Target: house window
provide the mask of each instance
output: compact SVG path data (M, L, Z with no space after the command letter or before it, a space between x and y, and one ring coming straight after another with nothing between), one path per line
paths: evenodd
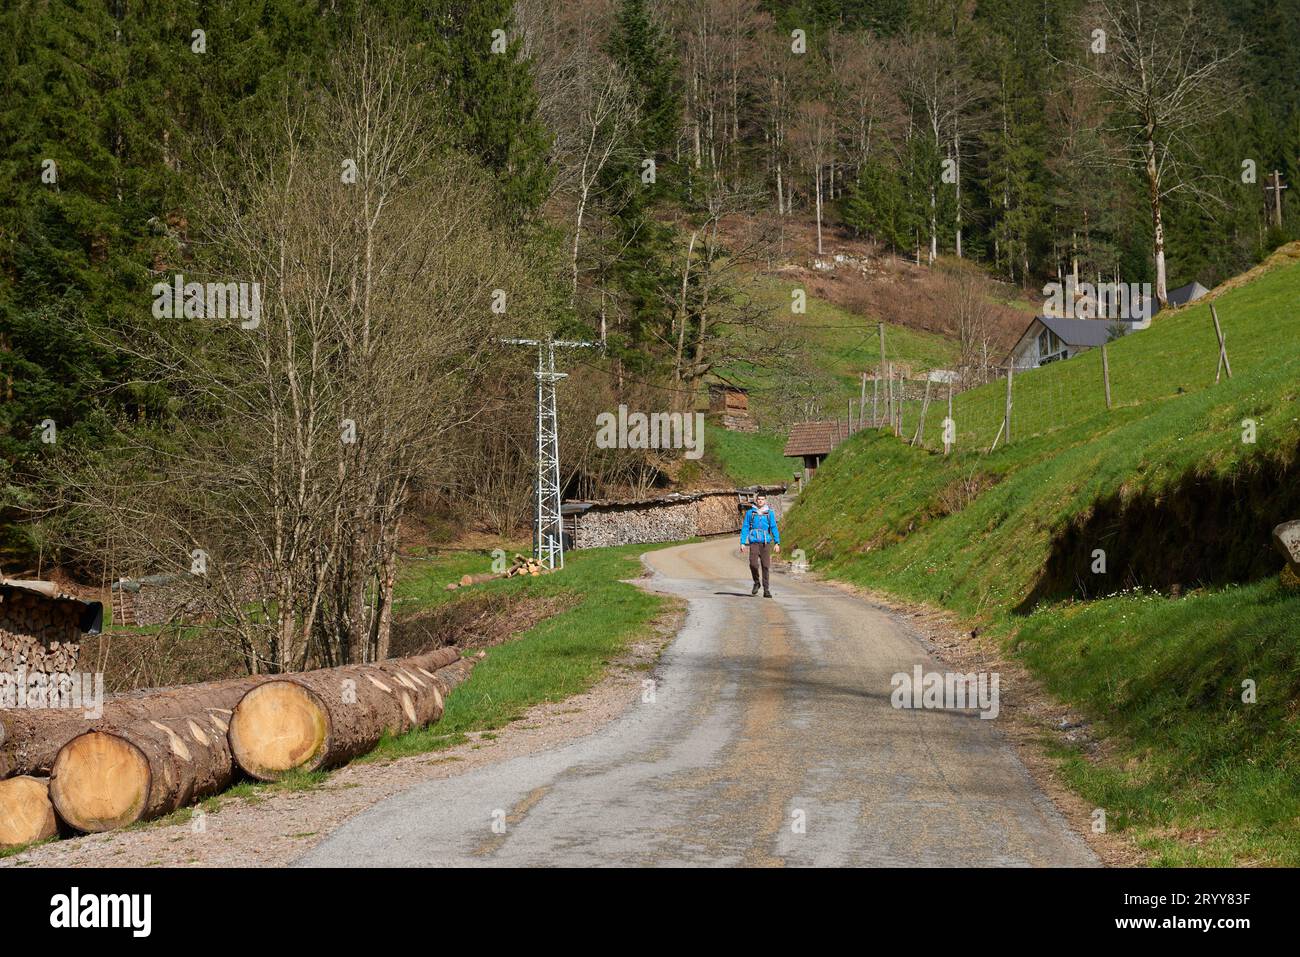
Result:
M1038 350L1040 364L1066 357L1064 355L1065 345L1055 333L1046 329L1038 335Z

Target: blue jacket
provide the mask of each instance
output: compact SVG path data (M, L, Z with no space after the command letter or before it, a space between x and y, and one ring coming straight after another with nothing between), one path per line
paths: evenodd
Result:
M746 512L741 532L741 545L748 545L751 539L755 542L769 542L780 543L779 534L775 511L769 508L765 516L759 512L757 508L752 507Z

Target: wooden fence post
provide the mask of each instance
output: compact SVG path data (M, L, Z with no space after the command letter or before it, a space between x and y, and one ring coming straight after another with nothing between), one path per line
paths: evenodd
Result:
M1112 401L1108 359L1107 343L1101 344L1101 359L1104 383L1106 406L1108 410L1112 408Z
M879 369L873 380L873 428L879 428L878 408L880 377Z
M865 426L866 377L866 372L864 370L861 375L860 397L858 415L858 426L860 432Z
M897 397L895 401L895 420L893 424L895 436L901 438L902 434L903 411L903 407L905 400L905 383L901 369L898 375L898 388Z
M1225 370L1228 378L1232 379L1232 373L1226 350L1225 337L1220 324L1215 305L1211 302L1210 309L1219 346L1219 354L1215 381L1216 385L1220 380L1221 373Z
M892 363L888 363L888 368L886 410L889 423L892 430L894 423L894 381Z
M949 429L951 428L955 435L955 424L953 418L953 384L949 380L948 387L947 418L944 424L944 453L946 457L950 453L952 444L949 440Z
M1013 402L1013 378L1014 358L1009 358L1007 369L1005 408L1004 417L1005 445L1010 445L1012 432L1011 427L1012 406Z
M925 388L917 429L912 442L913 446L923 447L925 418L928 410L928 405L930 396L931 380L927 377Z

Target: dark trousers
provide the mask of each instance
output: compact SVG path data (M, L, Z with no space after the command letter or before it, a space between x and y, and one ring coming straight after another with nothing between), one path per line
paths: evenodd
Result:
M771 555L771 543L765 542L752 542L748 545L749 551L749 564L754 585L760 584L760 566L761 568L761 585L765 591L769 590L770 563Z

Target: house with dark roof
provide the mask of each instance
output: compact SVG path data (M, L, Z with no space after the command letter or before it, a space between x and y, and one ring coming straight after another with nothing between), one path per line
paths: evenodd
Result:
M1029 369L1071 357L1136 331L1139 323L1117 320L1063 318L1043 315L1034 318L1014 346L1011 353L1016 369Z
M804 483L810 480L824 458L841 442L847 438L846 426L837 420L798 423L792 426L783 453L787 457L799 458L803 459Z
M1210 291L1198 282L1193 282L1176 288L1167 292L1168 306L1173 307L1179 307L1195 301L1206 295Z

